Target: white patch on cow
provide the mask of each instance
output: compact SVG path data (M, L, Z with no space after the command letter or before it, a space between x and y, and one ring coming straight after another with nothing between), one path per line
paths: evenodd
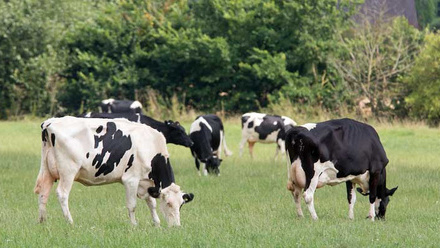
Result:
M295 121L290 118L286 116L282 116L283 122L285 126L287 125L291 125L296 126L297 124Z
M351 198L351 200L349 204L349 219L354 219L354 207L356 200L356 195L355 188L355 184L353 184L353 186L350 192Z
M300 126L307 128L309 131L317 127L315 126L318 124L314 123L307 123Z
M112 104L115 100L111 98L108 99L104 100L101 102L104 104Z
M193 133L201 130L200 122L201 123L202 123L207 126L207 127L212 133L212 128L207 121L202 117L200 117L194 121L191 125L190 129L190 133Z
M137 122L140 123L141 123L141 115L138 113L135 114L139 117L138 118Z
M130 106L131 109L140 108L142 108L142 104L138 101L134 101Z
M180 208L184 202L183 198L183 194L178 185L172 183L171 185L161 191L160 196L161 199L160 206L169 226L180 226Z
M373 221L374 221L375 215L375 203L371 203L373 204L370 204L370 208L368 218L369 218Z
M272 124L276 126L278 122L276 121Z

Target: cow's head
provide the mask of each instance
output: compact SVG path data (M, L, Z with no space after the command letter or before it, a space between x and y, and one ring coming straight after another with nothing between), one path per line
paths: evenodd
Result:
M165 123L169 129L168 133L167 138L168 143L174 143L172 144L182 145L186 147L190 147L193 145L193 141L190 138L186 133L185 129L181 126L179 122L174 122L171 120L167 120L163 123Z
M179 186L173 183L171 185L161 190L159 188L153 187L148 188L148 192L152 197L156 198L160 198L160 208L169 226L180 226L180 210L183 204L191 202L195 196L191 193L187 194L182 192Z
M220 174L220 172L219 168L222 161L222 159L220 159L216 156L212 156L206 159L200 161L206 164L206 168L208 172L208 173L218 175Z
M379 204L378 212L376 214L377 218L380 219L385 219L385 216L386 210L390 200L390 196L392 196L397 189L399 187L394 187L396 188L389 189L385 188L384 196L382 198Z

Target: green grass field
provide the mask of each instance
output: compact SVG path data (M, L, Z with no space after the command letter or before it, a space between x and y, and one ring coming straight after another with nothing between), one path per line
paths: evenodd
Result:
M234 153L232 157L224 158L220 177L199 177L188 149L173 145L168 145L177 183L186 191L196 194L194 201L181 209L182 228L168 228L163 218L161 228L154 228L146 203L138 199L136 215L139 224L135 227L131 226L125 206L125 194L123 186L119 184L94 187L87 187L75 182L70 197L70 208L75 225L69 225L64 219L53 187L48 206L48 221L42 225L37 222L38 215L37 196L32 192L40 165L40 121L25 121L21 122L0 122L0 247L354 247L438 247L440 243L439 227L440 223L440 171L438 162L440 157L440 130L419 126L402 126L382 125L376 126L390 161L388 168L388 187L399 186L388 207L387 220L373 222L365 219L369 208L368 199L358 194L354 221L349 221L345 189L345 184L319 189L315 195L315 207L320 220L312 221L304 203L303 208L306 218L297 219L291 194L286 190L286 164L284 156L274 160L275 145L257 144L255 148L256 157L252 162L247 152L241 159L238 155L238 148L241 132L237 121L225 122L227 144Z

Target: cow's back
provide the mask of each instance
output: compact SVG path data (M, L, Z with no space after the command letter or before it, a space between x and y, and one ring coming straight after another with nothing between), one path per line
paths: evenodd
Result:
M388 159L379 137L375 129L369 125L364 123L349 119L339 119L323 122L317 124L316 128L311 129L310 132L315 135L318 139L327 139L323 136L331 132L333 132L331 136L333 140L332 142L326 144L330 152L331 160L336 161L343 167L359 168L360 172L364 172L365 169L378 171L388 164ZM355 167L349 165L351 165L358 165ZM338 149L335 147L341 147Z

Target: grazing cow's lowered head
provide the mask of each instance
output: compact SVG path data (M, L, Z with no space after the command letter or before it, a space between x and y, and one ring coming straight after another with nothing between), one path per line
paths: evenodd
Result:
M218 175L220 174L220 170L219 168L222 161L222 159L220 159L216 156L212 156L206 159L202 159L201 162L206 164L206 168L208 173Z
M163 214L164 215L169 226L180 226L180 209L184 204L189 202L193 200L194 196L192 193L187 194L182 192L179 186L173 183L171 185L161 190L157 188L153 187L148 188L148 194L155 198L160 198L160 208Z
M353 210L356 199L355 186L359 185L358 191L364 195L369 195L370 207L368 218L373 219L377 218L384 219L390 195L391 197L398 188L386 189L386 167L388 159L376 131L369 125L348 119L338 119L315 124L311 123L290 128L286 135L286 148L290 161L287 188L292 192L297 208L297 216L303 216L299 198L303 189L303 196L313 219L317 219L313 201L315 190L326 185L335 185L346 181L348 204L349 202L349 219L355 218Z

